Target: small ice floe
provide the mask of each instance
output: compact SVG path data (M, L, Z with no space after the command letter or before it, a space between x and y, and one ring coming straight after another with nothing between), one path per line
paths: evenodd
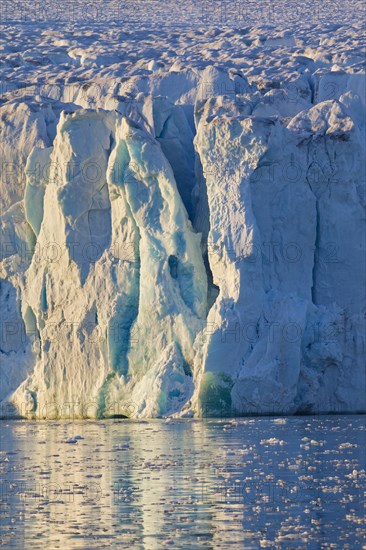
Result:
M237 421L231 421L228 423L223 425L223 431L227 431L237 427L239 425Z
M277 418L273 420L273 423L281 425L286 424L287 421L286 418Z
M260 543L261 548L266 548L273 547L273 542L266 539L262 539L259 541Z
M268 439L264 439L260 441L260 444L279 445L285 445L285 441L281 440L280 440L277 438L270 438Z

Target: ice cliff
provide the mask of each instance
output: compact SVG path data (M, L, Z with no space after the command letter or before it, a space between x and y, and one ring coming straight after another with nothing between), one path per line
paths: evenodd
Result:
M194 415L342 412L366 411L365 346L365 108L364 75L332 71L297 76L279 86L257 85L238 72L208 67L204 69L173 70L136 77L114 86L115 92L93 97L93 109L78 92L71 98L10 99L0 109L2 127L1 222L1 347L0 397L3 413L33 417L73 416L80 417ZM336 91L329 100L329 85L335 83Z

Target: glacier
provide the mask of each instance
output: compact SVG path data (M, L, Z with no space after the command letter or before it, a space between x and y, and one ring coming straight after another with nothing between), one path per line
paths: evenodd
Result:
M93 85L69 86L59 81L40 90L8 88L1 98L1 276L0 416L47 418L144 417L267 414L306 414L366 411L365 324L366 253L365 136L366 102L364 70L355 53L352 68L335 53L332 65L309 35L300 40L262 28L241 32L254 56L277 57L294 50L295 68L266 67L266 78L253 78L248 62L242 69L211 59L202 64L193 53L188 65L175 61L140 58L123 78L117 71L121 61L107 49L92 53L56 36L46 62L69 73L71 68L93 73ZM223 48L231 31L205 30L201 36Z

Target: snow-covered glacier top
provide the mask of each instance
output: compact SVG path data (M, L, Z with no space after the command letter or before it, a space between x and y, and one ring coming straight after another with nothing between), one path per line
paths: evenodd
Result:
M41 418L115 416L137 417L366 411L365 336L365 59L363 49L364 5L360 2L203 2L142 1L2 2L0 9L0 120L1 148L0 414Z

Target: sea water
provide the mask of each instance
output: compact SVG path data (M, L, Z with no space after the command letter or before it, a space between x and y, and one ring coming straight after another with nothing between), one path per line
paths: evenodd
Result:
M1 421L0 458L0 523L1 545L6 548L56 549L93 548L159 549L164 548L272 548L276 549L347 548L352 550L366 548L365 492L366 488L365 441L365 416L316 416L305 417L135 421L131 420L30 422L26 421Z

